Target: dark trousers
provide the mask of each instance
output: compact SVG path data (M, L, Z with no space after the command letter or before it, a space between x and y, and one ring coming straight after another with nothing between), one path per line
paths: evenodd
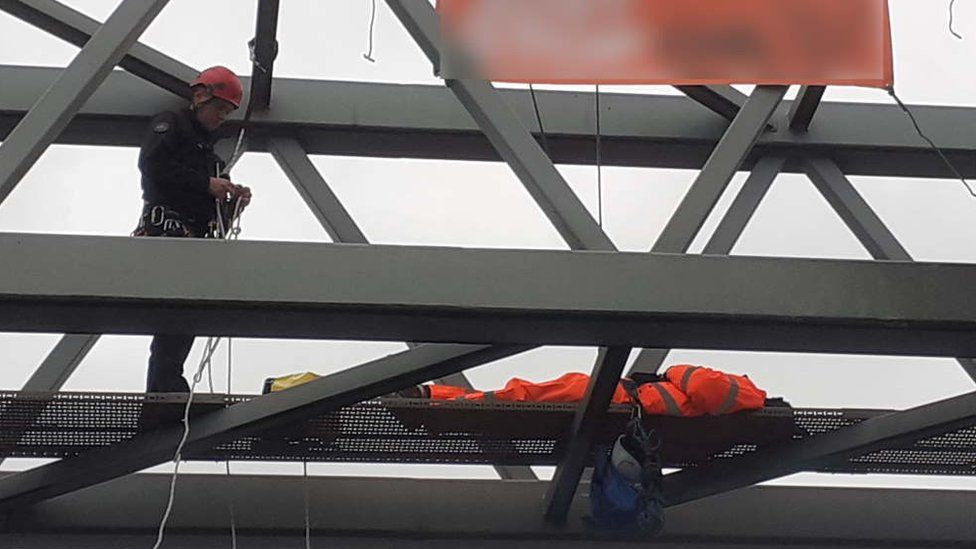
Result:
M194 342L194 335L161 334L154 336L151 345L147 376L147 392L179 392L188 393L190 389L188 382L183 376L184 364Z
M194 335L159 334L154 336L150 348L150 355L147 374L147 392L177 392L188 393L190 389L188 382L183 376L184 364L194 342ZM198 238L205 237L206 228L182 216L177 212L165 206L154 206L146 204L143 209L139 224L133 235L148 237L177 237Z

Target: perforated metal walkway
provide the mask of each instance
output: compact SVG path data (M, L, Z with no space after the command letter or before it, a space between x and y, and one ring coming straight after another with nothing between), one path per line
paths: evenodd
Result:
M185 456L193 460L261 460L532 465L554 465L560 462L575 405L540 403L478 403L396 399L381 399L346 407L289 427L244 438ZM55 394L0 392L0 455L7 457L71 457L99 447L120 443L157 426L179 422L186 398L179 395L60 393ZM662 455L667 467L694 466L713 459L731 459L763 447L838 429L892 411L888 410L838 409L798 409L769 407L762 411L725 416L688 419L664 417L647 418L662 438ZM971 424L963 429L920 441L913 445L878 451L843 462L817 467L817 471L869 473L976 475L976 409ZM191 414L198 415L257 397L196 395ZM609 442L622 430L630 410L613 407L601 432L601 442Z

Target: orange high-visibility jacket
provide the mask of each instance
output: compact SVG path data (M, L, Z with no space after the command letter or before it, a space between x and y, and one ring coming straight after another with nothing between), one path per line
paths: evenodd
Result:
M682 392L688 396L695 407L711 415L726 414L744 410L760 409L765 405L766 392L756 387L748 377L724 373L707 367L688 365L677 365L669 368L665 374L666 378Z
M516 378L510 379L502 390L494 391L473 391L459 387L443 385L429 385L432 400L495 400L515 402L578 402L583 400L590 379L590 375L579 373L568 373L556 379L538 383ZM642 384L635 392L645 414L691 417L703 415L705 413L696 407L688 396L681 392L674 384L667 381ZM621 383L618 383L612 398L612 404L632 404L633 400Z

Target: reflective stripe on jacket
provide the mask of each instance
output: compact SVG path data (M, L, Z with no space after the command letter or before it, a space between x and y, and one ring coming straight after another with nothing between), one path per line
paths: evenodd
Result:
M672 383L665 381L642 384L637 389L637 395L644 413L650 415L665 415L683 417L694 417L704 415L703 411L694 405L690 398Z
M666 378L682 392L687 395L695 406L706 413L713 415L727 414L745 410L761 409L765 404L766 392L756 387L748 377L729 374L701 366L685 365L677 365L669 368L665 374Z

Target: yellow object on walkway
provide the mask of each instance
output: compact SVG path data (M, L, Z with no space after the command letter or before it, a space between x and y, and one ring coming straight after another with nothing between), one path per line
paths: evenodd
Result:
M292 374L275 378L269 378L266 380L263 393L278 392L310 382L319 378L319 375L309 372Z

